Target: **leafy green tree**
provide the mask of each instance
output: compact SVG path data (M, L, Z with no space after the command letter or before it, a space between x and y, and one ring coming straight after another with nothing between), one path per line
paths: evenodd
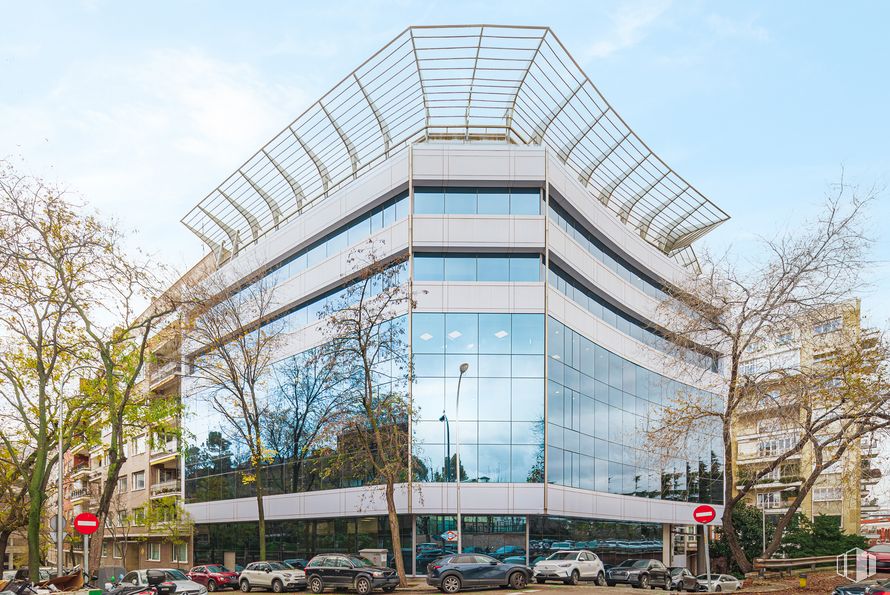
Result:
M838 555L853 548L868 548L868 542L865 537L854 534L847 534L843 532L838 518L820 514L812 520L798 512L793 518L785 532L782 542L782 552L791 558Z

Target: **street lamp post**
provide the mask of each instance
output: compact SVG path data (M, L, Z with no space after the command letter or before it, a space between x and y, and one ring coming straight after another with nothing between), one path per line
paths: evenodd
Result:
M456 403L456 408L455 412L457 428L456 429L456 492L457 526L458 540L457 549L458 553L462 553L462 526L461 507L460 490L461 478L460 455L460 428L459 409L460 389L462 377L467 371L470 365L465 362L461 364L459 369L460 373L457 386Z
M450 482L450 423L444 410L442 415L438 420L445 423L446 442L445 473L445 483Z

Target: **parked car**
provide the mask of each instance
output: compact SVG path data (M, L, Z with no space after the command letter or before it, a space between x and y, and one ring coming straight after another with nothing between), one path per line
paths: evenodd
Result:
M518 590L526 587L533 573L528 566L503 562L491 556L478 554L451 554L427 565L427 584L435 587L445 593L452 594L466 587L491 586L503 586Z
M180 570L170 568L164 569L153 569L164 571L166 581L174 583L176 587L175 592L178 595L206 595L207 591L206 587L191 580ZM139 569L126 574L122 580L122 584L128 583L137 586L143 587L149 585L148 579L146 575L147 569Z
M708 578L706 574L697 575L699 586L699 591L722 592L731 592L741 589L741 581L733 576L724 574L712 574L710 588L708 585Z
M430 563L444 556L454 553L441 549L431 549L420 552L416 557L416 565L418 568L422 568L426 566Z
M879 572L890 572L890 544L877 544L868 549L868 553L874 555L876 564L876 570Z
M890 583L884 579L881 580L883 581L877 584L867 587L865 591L865 595L890 595Z
M326 588L339 589L353 589L360 595L366 595L375 589L379 588L388 593L394 591L399 583L399 577L395 569L376 566L373 562L360 556L343 554L324 554L313 557L306 566L305 570L310 590L314 593L322 593Z
M608 570L606 575L607 585L612 586L619 584L628 584L636 588L660 587L667 591L670 587L670 574L662 562L654 559L638 559L634 560L626 560L620 564Z
M308 559L295 558L287 559L283 560L283 563L288 566L295 569L303 570L308 563Z
M278 593L286 591L301 590L306 588L307 584L306 575L304 571L291 568L278 561L261 561L248 564L240 574L238 579L241 591L246 593L255 588L266 588Z
M595 581L600 586L606 586L605 572L602 563L597 555L587 550L565 550L553 553L546 559L536 563L533 567L535 581L539 583L544 583L548 580L559 580L567 584L577 585L581 580Z
M877 586L887 582L886 579L869 579L862 581L838 586L833 590L832 595L864 595L868 588Z
M669 567L669 569L671 580L670 589L672 590L693 592L698 590L699 586L697 578L685 567Z
M213 592L222 589L235 589L239 588L239 573L217 564L209 564L193 567L187 574L189 579L206 587L208 591Z

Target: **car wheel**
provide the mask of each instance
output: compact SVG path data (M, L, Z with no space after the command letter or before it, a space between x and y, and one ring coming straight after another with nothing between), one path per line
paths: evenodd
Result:
M273 592L278 593L279 593L283 592L284 588L282 581L278 579L274 579L271 585Z
M644 589L648 588L649 586L649 579L647 575L641 575L639 579L639 588Z
M213 592L217 590L217 586L216 581L212 579L208 581L207 585L207 589L209 592Z
M719 585L717 585L714 590L716 592L722 592L722 587Z
M371 592L372 588L370 580L366 577L358 577L355 582L355 588L356 592L360 595L366 595Z
M312 593L319 594L324 591L324 584L322 580L318 576L313 576L309 581L309 587Z
M251 592L251 587L248 580L245 579L240 582L240 587L242 592L247 593Z
M606 586L606 581L605 576L603 572L599 572L597 575L595 582L597 586Z
M443 592L451 594L459 592L461 588L461 581L459 577L455 575L449 575L442 579L441 585L441 589Z
M565 584L574 585L578 585L580 581L580 575L577 570L573 570L568 578L564 582Z
M515 572L508 577L508 583L512 589L519 590L524 589L527 585L527 579L526 575L522 572Z

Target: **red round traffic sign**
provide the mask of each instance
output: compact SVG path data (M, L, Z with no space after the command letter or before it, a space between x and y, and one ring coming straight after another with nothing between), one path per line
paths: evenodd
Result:
M75 517L73 525L76 531L82 534L88 535L97 531L99 524L99 520L97 516L88 512L83 512Z
M696 507L693 512L693 518L695 522L705 524L712 522L716 517L716 510L710 505L703 504Z

